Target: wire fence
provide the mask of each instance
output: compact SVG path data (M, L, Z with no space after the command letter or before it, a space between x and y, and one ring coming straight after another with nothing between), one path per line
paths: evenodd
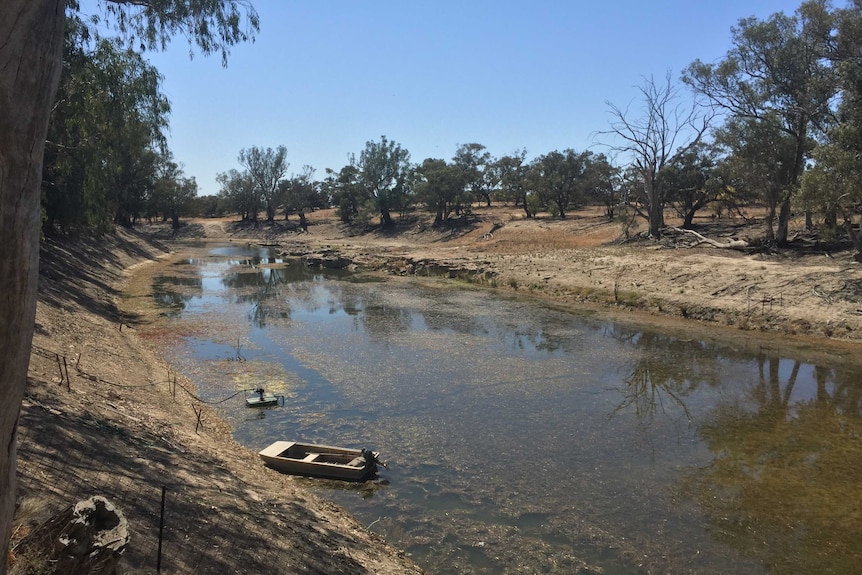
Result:
M94 411L70 415L34 397L27 397L22 408L18 436L18 492L19 510L38 508L33 519L42 521L79 500L102 494L124 513L129 523L130 539L121 563L123 572L130 575L156 573L212 574L233 573L360 574L368 571L350 555L353 542L351 536L325 529L311 512L279 493L258 493L239 476L203 453L187 451L171 442L170 436L134 424L134 417L121 426ZM60 354L43 348L34 348L34 353L57 364L59 384L75 392L69 377L70 366L78 365ZM110 387L118 385L74 368L70 371L97 383L93 402L110 400ZM195 397L173 379L173 385ZM161 510L163 489L165 496L164 515Z

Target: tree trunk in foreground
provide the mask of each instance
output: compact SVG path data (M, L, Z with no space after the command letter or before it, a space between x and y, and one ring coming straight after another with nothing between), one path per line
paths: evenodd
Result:
M60 74L63 42L64 0L4 0L0 6L0 327L0 463L0 575L6 573L6 550L9 541L16 494L16 431L21 402L24 392L34 325L40 232L40 196L43 151L51 107Z

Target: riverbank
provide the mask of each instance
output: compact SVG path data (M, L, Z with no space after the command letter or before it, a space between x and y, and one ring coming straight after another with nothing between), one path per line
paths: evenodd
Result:
M181 375L170 371L149 341L141 336L147 318L136 310L152 308L148 281L130 282L131 277L146 277L154 262L171 256L170 246L138 233L119 230L112 236L69 242L47 241L43 250L36 327L27 388L19 426L19 501L13 545L21 541L36 525L77 501L96 494L106 496L127 516L131 538L121 563L123 574L154 573L158 562L165 573L254 573L389 574L422 573L419 568L337 506L299 489L294 479L264 468L257 456L232 441L230 428L202 401ZM11 556L20 566L40 558L13 548ZM159 541L161 506L165 504L163 541Z
M682 241L619 243L621 228L593 212L576 213L567 220L523 220L514 209L496 208L443 228L434 228L425 218L406 218L393 230L360 230L341 225L331 210L310 214L308 233L300 233L295 221L249 226L230 220L201 220L188 223L177 234L161 224L88 242L49 243L43 253L34 351L20 431L21 505L19 540L35 522L78 499L98 492L117 500L132 524L132 542L125 555L126 573L151 573L157 557L160 488L167 491L166 539L163 553L170 572L400 573L420 573L418 568L339 508L300 490L292 479L263 469L255 455L233 443L228 427L194 396L194 391L158 358L158 323L152 302L151 262L172 257L173 239L268 244L312 264L407 276L438 275L546 300L554 306L596 309L609 316L664 327L681 326L768 339L792 340L813 350L824 345L856 354L862 331L862 268L848 253L818 248L772 253L751 253L705 247L687 248ZM724 222L704 234L718 239L756 232L756 222Z

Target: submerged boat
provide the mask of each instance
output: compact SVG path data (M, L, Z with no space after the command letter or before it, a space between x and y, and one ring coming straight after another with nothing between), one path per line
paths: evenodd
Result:
M246 395L245 402L247 407L266 407L276 405L278 405L280 401L283 406L284 402L284 396L280 396L265 392L264 388L256 388L253 395Z
M377 470L379 453L364 449L355 449L286 441L277 441L258 453L267 466L282 473L354 481L362 481L371 477Z

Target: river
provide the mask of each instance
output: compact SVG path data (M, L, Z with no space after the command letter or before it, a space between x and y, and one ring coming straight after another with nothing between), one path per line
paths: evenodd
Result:
M754 340L722 334L666 333L561 310L444 280L378 279L310 268L260 247L199 246L155 278L154 297L167 314L172 331L185 334L165 355L232 424L237 441L256 451L282 438L375 449L390 463L374 482L358 485L302 478L303 485L339 503L430 572L442 574L553 573L727 573L754 574L851 573L862 563L862 382L859 367L837 356L781 347L780 341ZM242 400L243 390L260 386L285 397L284 406L250 411Z

